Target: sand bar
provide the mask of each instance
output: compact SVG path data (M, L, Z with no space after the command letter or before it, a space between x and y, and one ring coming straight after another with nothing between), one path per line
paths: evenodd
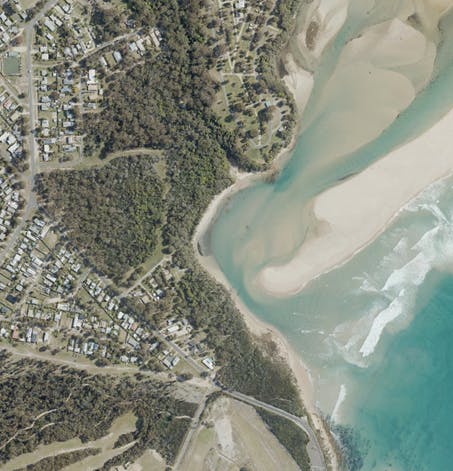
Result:
M317 235L310 238L301 246L293 258L286 264L266 267L259 273L258 282L264 290L276 296L290 296L300 291L309 281L349 260L352 256L371 242L382 232L402 207L432 183L453 173L453 110L452 110L430 129L409 143L393 151L358 175L328 190L314 199L313 214L318 224L323 221L323 228Z
M313 87L313 75L298 65L292 55L288 54L285 59L285 67L288 73L283 79L287 87L294 97L298 112L301 114L304 110L310 97Z

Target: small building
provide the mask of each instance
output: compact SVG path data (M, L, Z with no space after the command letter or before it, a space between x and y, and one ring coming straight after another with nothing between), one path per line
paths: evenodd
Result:
M120 52L118 51L114 51L113 53L113 57L116 63L120 63L122 60L122 56Z
M46 18L44 22L44 24L51 32L55 32L56 28L56 27L55 23L49 18Z
M180 325L175 324L171 325L171 326L167 328L167 332L170 334L172 334L178 331L179 330L179 326Z
M213 370L214 368L214 363L212 359L208 357L203 360L202 359L202 363L210 370Z

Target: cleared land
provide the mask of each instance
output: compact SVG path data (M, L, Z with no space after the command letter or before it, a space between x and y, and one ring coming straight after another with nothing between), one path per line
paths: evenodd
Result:
M108 434L100 439L84 443L78 438L73 439L62 442L55 442L48 445L40 445L37 449L30 453L22 454L1 467L5 471L11 471L34 464L47 457L54 456L64 453L93 448L99 448L102 450L100 454L89 457L73 465L63 468L67 471L88 471L102 466L104 462L122 452L128 447L133 446L132 442L123 447L113 449L114 444L121 434L127 433L135 431L135 427L136 417L131 413L127 413L117 419L113 422Z
M222 397L212 404L200 426L181 466L181 471L197 470L202 471L229 471L238 470L242 467L264 471L272 471L279 469L290 471L299 469L293 459L266 426L253 408L238 401Z

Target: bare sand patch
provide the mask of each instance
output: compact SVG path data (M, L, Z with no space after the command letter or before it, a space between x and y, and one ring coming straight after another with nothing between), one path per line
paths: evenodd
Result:
M100 448L101 452L97 455L90 456L63 469L77 471L81 470L86 471L100 467L106 461L112 457L124 451L127 447L132 446L133 442L121 448L114 449L113 445L121 434L135 431L136 416L129 412L119 417L113 421L108 434L97 440L84 443L78 438L74 438L63 442L56 442L46 445L40 445L32 452L23 454L14 458L7 463L1 468L5 471L26 467L48 457L71 452L92 448Z
M302 114L309 99L313 86L313 75L309 72L305 70L297 64L294 58L291 54L288 54L285 59L285 67L288 74L283 79L284 82L289 90L293 95L297 108L299 114Z
M289 262L282 265L268 266L259 274L258 281L262 288L275 296L288 296L296 294L311 280L328 271L344 263L375 239L381 233L404 206L432 183L453 173L453 110L452 110L430 129L409 143L393 151L361 173L321 194L314 200L313 213L314 218L328 225L328 229L305 242Z
M151 449L147 449L142 456L133 463L128 465L127 468L123 466L118 466L117 471L165 471L166 467L165 461L162 457L157 451Z
M190 471L194 470L205 471L236 471L242 467L266 471L272 471L276 469L295 471L299 469L297 465L287 451L268 429L253 407L230 398L222 397L213 403L196 433L190 453L187 453L181 467L182 471Z
M327 45L332 41L343 25L346 20L350 1L348 0L317 0L314 4L315 11L312 19L300 33L297 39L307 47L306 41L307 35L307 31L310 27L311 22L316 22L318 26L318 31L314 46L310 51L311 55L315 58L319 59Z

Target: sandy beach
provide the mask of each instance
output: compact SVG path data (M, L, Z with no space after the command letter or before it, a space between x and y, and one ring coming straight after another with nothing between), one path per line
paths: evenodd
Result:
M322 108L326 103L335 102L339 108L335 118L340 128L343 124L356 127L356 133L352 138L341 129L335 135L342 136L340 140L332 141L335 147L333 154L349 152L380 134L413 99L417 90L431 75L436 46L427 41L423 35L399 20L371 28L345 48L333 77L321 99L320 113L324 112ZM301 392L301 398L320 437L334 470L339 467L331 437L316 409L312 382L309 371L302 361L279 331L272 326L258 319L242 302L230 285L213 257L200 254L198 249L201 241L222 208L233 194L245 188L266 175L245 174L234 171L235 183L214 198L197 227L193 239L193 248L201 265L213 276L228 289L236 305L243 314L247 326L255 336L270 335L278 346L280 353L293 371ZM323 267L319 260L317 240L323 240L327 251L337 248L343 226L339 226L340 234L333 232L334 224L343 224L343 217L339 218L339 201L344 197L340 189L341 198L336 194L331 196L331 203L326 205L320 197L313 206L313 219L327 221L329 229L323 233L319 233L319 227L314 228L319 234L303 246L295 258L287 265L267 268L261 275L260 280L262 287L273 294L281 295L296 292L306 284L305 278L300 280L300 263L307 265L306 281L318 275L330 266ZM334 37L345 21L348 0L328 1L318 1L317 19L320 24L318 43L312 54L318 55ZM285 66L288 73L283 80L295 98L300 119L312 91L313 85L313 76L299 65L292 54L285 56ZM280 167L296 142L296 134L290 145L274 163L274 167ZM371 107L377 111L366 121L359 118ZM300 46L305 41L305 31L298 33L297 40ZM350 114L341 118L342 109L347 109ZM406 66L404 73L392 69ZM321 259L333 260L333 256L329 255ZM357 219L364 218L362 212ZM320 266L322 271L313 270ZM370 88L376 91L370 95ZM351 205L351 213L356 214ZM344 205L350 205L349 199ZM353 94L356 98L351 102Z
M225 286L234 302L243 315L247 327L255 337L270 336L277 346L281 356L291 369L295 377L299 389L301 400L318 435L321 440L321 444L332 469L338 469L338 459L332 438L316 408L313 385L310 372L298 354L294 351L285 338L277 329L257 318L245 305L231 286L220 269L214 257L201 255L198 249L198 244L201 238L208 230L220 209L233 194L248 186L253 180L263 176L252 174L244 174L236 172L237 178L235 183L214 198L197 227L193 239L193 248L199 262L217 281Z
M232 167L231 173L236 182L214 198L205 212L196 229L192 240L193 248L199 262L215 279L226 287L237 307L243 315L247 326L253 335L258 338L264 335L271 337L278 347L280 354L291 369L296 379L302 401L307 411L310 420L316 430L325 454L331 469L339 469L339 462L333 439L315 405L313 382L309 370L284 337L275 327L260 320L248 309L231 286L221 270L213 256L201 255L199 250L200 242L215 220L220 210L235 193L246 188L255 181L265 179L267 174L257 174L243 173ZM314 54L319 56L328 43L333 39L345 20L348 0L339 0L332 3L327 0L322 0L318 2L318 15L317 20L321 23ZM298 64L294 56L289 52L285 58L285 64L288 74L282 79L293 96L296 103L299 122L312 91L313 87L313 75ZM288 146L274 160L269 175L281 168L290 154L296 142L298 134L296 129ZM304 36L300 34L296 40L300 45L305 44Z
M253 239L239 247L239 259L247 251L268 258L271 245L294 247L295 256L286 263L266 266L251 283L263 293L279 297L292 296L304 288L310 281L344 263L369 244L387 227L404 206L431 184L453 173L453 139L449 138L453 125L453 109L422 135L395 150L360 173L352 176L315 197L305 207L309 213L310 226L304 242L298 249L300 234L290 226L269 227L268 232L257 224L257 242ZM431 80L436 52L435 34L439 17L453 4L452 0L427 0L424 4L408 1L395 18L366 28L354 39L346 42L338 61L309 113L311 122L321 117L323 126L312 127L318 133L313 140L321 143L323 164L336 160L378 137L414 99L419 91ZM253 335L257 337L270 336L278 346L280 353L294 373L305 406L333 468L338 470L338 460L332 438L316 407L313 380L307 367L282 334L275 328L256 317L243 303L220 269L214 257L198 253L199 243L210 228L222 208L234 194L266 176L234 172L236 182L213 200L196 229L193 239L193 246L199 262L215 279L226 287ZM284 59L287 75L283 80L294 97L301 115L313 89L313 75L302 68L290 53ZM319 0L315 5L330 6L330 11L319 11L318 21L325 26L331 20L331 28L320 28L319 51L333 38L344 21L346 0ZM434 31L432 36L425 34L406 20L415 12L419 12L426 29ZM293 205L296 210L303 211L295 190L287 206L281 193L274 197L279 208ZM346 387L342 385L333 412L336 417L346 396ZM371 336L360 351L365 356L373 347ZM297 32L296 39L302 44L306 30ZM277 169L285 160L284 155L276 162ZM385 320L391 316L385 312L381 317ZM273 210L267 205L265 211ZM295 143L295 135L290 150Z
M313 209L314 222L312 232L316 232L316 226L322 223L323 228L318 234L308 238L289 262L283 265L271 266L264 269L259 276L259 281L263 289L277 296L288 296L297 293L311 280L344 263L375 239L381 233L404 206L432 183L447 176L453 172L453 140L450 133L453 128L453 109L430 129L409 143L395 150L359 174L332 188L315 198Z
M285 58L285 67L288 73L283 79L287 87L293 95L295 100L296 106L299 114L302 114L307 104L313 88L313 75L309 72L305 70L297 64L295 59L292 54L288 54Z
M271 169L267 172L259 174L242 172L232 166L230 172L235 181L232 185L219 194L215 196L203 215L193 234L192 242L193 250L200 265L218 282L225 286L236 306L240 311L248 328L255 337L270 336L277 346L280 354L292 371L299 389L300 396L309 418L320 440L327 460L331 469L335 470L339 469L339 461L333 438L317 409L314 396L314 387L309 369L303 362L300 356L295 352L286 339L275 327L261 320L248 309L234 290L219 267L213 256L200 254L199 247L204 235L208 232L220 211L234 194L246 188L258 180L262 180L282 166L291 153L298 137L295 131L288 146L280 152L274 161Z
M295 255L286 263L266 266L258 275L253 284L273 296L290 296L300 291L310 280L343 263L374 239L386 226L399 209L432 182L447 175L453 166L448 155L448 128L453 118L446 117L416 141L395 151L367 170L318 196L310 203L311 221L303 245L297 249L300 240L295 233L292 240L286 240L284 246L293 248ZM311 119L323 118L322 125L311 133L321 145L324 159L334 161L370 142L381 134L413 100L418 92L431 80L437 46L420 32L398 17L369 27L356 38L348 42L343 49L336 67L313 111ZM401 13L403 19L414 10L408 9ZM438 159L432 163L432 155L439 155ZM282 228L279 232L291 234ZM324 139L327 134L331 139Z

